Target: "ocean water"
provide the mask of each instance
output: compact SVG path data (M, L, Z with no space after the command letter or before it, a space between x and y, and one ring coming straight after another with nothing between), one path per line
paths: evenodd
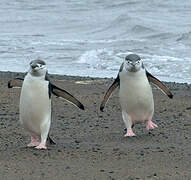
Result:
M56 0L52 1L48 0L8 0L0 0L0 71L7 71L24 72L28 70L28 65L30 61L38 58L45 60L48 66L49 73L57 74L99 77L116 77L120 66L123 61L125 56L131 53L135 53L141 56L148 71L160 79L166 81L184 82L191 83L191 0L184 1L176 0L151 0L119 0L115 1L107 0Z

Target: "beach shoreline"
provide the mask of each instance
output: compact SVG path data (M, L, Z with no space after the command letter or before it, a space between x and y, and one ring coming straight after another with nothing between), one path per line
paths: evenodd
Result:
M59 99L53 96L52 101L53 113L52 124L50 132L51 137L56 141L56 145L47 145L49 150L37 150L33 148L26 148L29 138L28 134L25 132L19 123L19 101L20 89L8 89L7 84L8 80L18 77L23 77L25 73L9 72L0 72L0 82L1 86L0 93L0 114L1 120L0 131L1 143L0 150L1 154L0 161L0 173L1 179L12 179L17 180L24 179L42 179L87 180L91 179L94 180L111 180L126 179L130 180L143 179L178 180L183 179L185 180L190 179L191 155L190 151L191 147L191 110L186 109L191 106L191 85L184 83L165 82L165 85L174 93L174 98L171 100L159 90L153 86L155 109L153 120L159 127L151 131L146 131L145 127L145 123L135 125L134 130L137 136L130 138L123 137L125 127L121 115L121 109L119 103L118 90L115 91L109 100L103 112L99 112L99 106L104 95L114 79L110 78L98 78L58 75L51 74L50 78L53 83L69 92L82 102L86 108L84 112L65 101Z

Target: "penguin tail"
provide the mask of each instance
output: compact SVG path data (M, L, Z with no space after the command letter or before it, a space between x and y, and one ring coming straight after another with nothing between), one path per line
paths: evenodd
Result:
M54 144L55 145L56 144L54 140L50 137L50 136L49 134L47 140L50 144Z

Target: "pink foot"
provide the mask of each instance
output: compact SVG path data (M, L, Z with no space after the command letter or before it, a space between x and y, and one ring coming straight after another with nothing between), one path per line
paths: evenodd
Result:
M126 134L123 136L127 137L136 136L133 131L132 129L128 129Z
M47 149L46 144L47 143L41 143L36 147L34 148L38 149Z
M39 145L41 143L37 140L39 139L35 137L31 137L31 142L26 146L30 147L34 147Z
M158 127L156 124L151 121L147 121L146 126L147 131L148 130L153 129Z

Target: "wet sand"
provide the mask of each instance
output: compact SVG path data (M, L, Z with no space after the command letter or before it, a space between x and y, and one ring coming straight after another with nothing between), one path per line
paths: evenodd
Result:
M85 112L79 109L65 101L57 98L53 96L52 100L53 112L52 126L50 132L51 137L56 141L56 145L48 145L48 150L37 150L33 148L27 148L26 146L29 141L29 135L24 130L19 123L19 101L20 89L7 89L7 81L15 77L21 77L24 75L20 73L1 72L0 81L1 86L0 95L0 179L5 180L44 180L103 180L156 180L184 180L191 179L191 110L185 109L191 106L191 86L186 84L165 83L172 91L174 95L174 100L170 99L159 90L153 87L154 98L155 102L155 112L153 120L159 127L151 131L146 131L144 123L135 125L134 131L138 136L129 138L124 138L124 124L122 120L118 96L118 91L116 91L109 100L103 113L99 111L99 106L105 92L114 79L99 79L51 75L51 80L60 87L68 91L80 100L85 106Z

